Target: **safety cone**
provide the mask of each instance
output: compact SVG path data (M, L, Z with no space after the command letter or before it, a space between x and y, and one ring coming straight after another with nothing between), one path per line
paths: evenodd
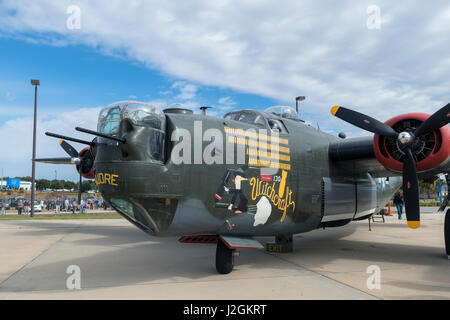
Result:
M391 204L389 200L388 205L388 216L393 216L391 210Z

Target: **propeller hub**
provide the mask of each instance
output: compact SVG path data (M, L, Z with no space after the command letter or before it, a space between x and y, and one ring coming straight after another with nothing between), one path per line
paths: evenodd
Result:
M403 145L407 145L411 144L414 140L414 138L413 134L410 133L405 131L406 132L401 132L398 136L398 141Z
M81 163L81 159L76 157L72 157L74 158L71 158L71 163L77 165L79 165Z

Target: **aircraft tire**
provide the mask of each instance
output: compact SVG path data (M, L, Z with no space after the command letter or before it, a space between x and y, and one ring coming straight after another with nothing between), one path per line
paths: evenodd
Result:
M446 212L444 227L445 245L446 249L446 253L450 260L450 210L449 208Z
M221 274L227 274L231 272L233 268L233 250L228 248L225 244L224 242L219 239L217 243L216 256L216 270Z

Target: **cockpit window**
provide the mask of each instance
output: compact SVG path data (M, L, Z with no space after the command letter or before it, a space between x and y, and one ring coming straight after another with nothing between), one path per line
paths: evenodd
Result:
M119 125L121 118L121 110L120 106L115 106L103 109L100 113L99 120L98 131L107 134L114 134L118 133Z
M156 107L151 105L145 104L133 103L126 106L123 111L123 118L127 118L131 120L134 124L139 125L146 126L150 126L155 129L164 130L164 123L165 117L162 111Z
M145 213L139 208L131 203L125 200L121 199L116 199L112 198L110 202L114 209L130 218L132 220L142 225L147 228L152 229L151 225L146 217Z
M242 113L238 116L237 120L245 123L254 124L255 120L256 120L256 116L255 114L247 113Z
M242 122L263 127L267 126L266 125L264 119L265 118L258 113L253 111L246 110L244 111L232 112L225 115L225 119L233 120Z
M268 108L264 111L267 113L276 115L280 117L294 120L298 120L298 113L292 108L288 106L273 106Z
M258 115L255 120L255 123L260 126L265 127L265 124L264 117L260 115Z
M148 144L149 148L148 150L149 154L152 159L160 161L164 161L164 148L165 134L164 132L160 130L154 129L149 135L149 140Z
M271 130L280 134L286 134L288 133L286 128L283 123L279 120L275 119L268 119L268 123Z
M98 131L105 134L116 135L119 133L119 128L121 120L128 119L134 126L147 127L148 143L147 153L150 158L159 161L164 161L164 148L166 124L165 115L160 109L150 104L140 102L128 101L115 103L101 110L98 125Z

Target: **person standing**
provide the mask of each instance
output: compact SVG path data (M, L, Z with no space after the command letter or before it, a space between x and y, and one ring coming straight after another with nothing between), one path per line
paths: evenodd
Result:
M2 200L1 203L1 214L4 215L6 214L5 209L6 211L6 204L5 200Z
M18 211L18 215L21 215L22 214L23 206L23 202L20 198L17 203L17 206L16 207Z
M67 213L69 210L69 200L66 198L64 202L65 210Z
M59 197L58 197L55 204L55 213L58 214L60 213L61 201Z
M403 200L401 196L400 197L400 193L396 193L396 195L394 197L393 201L396 206L398 215L398 219L401 220L402 218L403 204Z
M76 200L73 200L72 203L72 212L74 215L76 210L77 204Z
M29 210L29 204L28 200L25 200L24 203L24 214L28 214Z
M81 200L80 207L80 213L84 213L84 207L85 201L83 200Z

